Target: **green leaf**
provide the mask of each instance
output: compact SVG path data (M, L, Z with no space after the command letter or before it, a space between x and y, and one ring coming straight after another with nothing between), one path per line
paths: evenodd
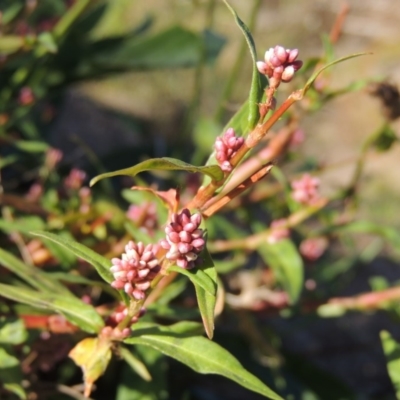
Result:
M218 286L217 277L217 273L212 259L207 249L205 248L202 253L199 257L199 261L201 262L200 266L196 267L203 271L210 278L213 283L215 289L213 293L209 293L203 288L201 286L195 285L196 296L204 327L207 335L209 339L212 339L214 331L214 316L217 292Z
M157 326L152 328L135 330L132 334L136 335L123 341L130 344L139 344L151 347L185 364L197 372L203 374L218 374L232 380L246 388L274 400L283 400L280 396L267 387L262 381L243 368L239 361L228 352L217 344L201 336L192 336L182 324L188 325L185 323L178 323L168 327Z
M172 68L192 67L198 64L202 60L203 50L206 56L206 61L210 62L214 61L222 48L224 41L218 36L209 32L202 35L197 34L179 26L175 26L153 36L139 39L135 36L125 39L117 46L95 56L93 62L103 68L118 70L137 69L142 70Z
M18 358L8 353L4 348L0 348L0 370L2 369L15 367L16 366L20 363L19 362ZM0 375L1 377L1 373Z
M146 381L150 381L153 379L152 378L144 363L134 356L130 350L124 347L120 347L119 350L119 354L127 363L132 369L134 371L143 379Z
M308 80L306 84L302 90L303 97L320 74L326 69L334 65L350 59L370 54L372 53L368 53L364 52L365 53L357 53L340 58L334 61L329 63L314 73Z
M0 264L9 270L17 275L22 279L37 289L45 292L56 293L61 293L67 296L72 296L68 289L58 282L48 277L47 274L34 266L27 265L23 262L10 253L9 253L2 249L0 249Z
M92 186L100 180L102 179L120 175L134 176L141 172L151 170L180 170L195 173L202 173L210 177L214 180L218 181L223 178L223 173L219 166L215 165L198 167L173 158L163 157L165 158L156 158L147 160L132 167L99 175L94 178L90 181L90 186Z
M13 2L12 4L8 6L5 10L1 10L2 12L2 25L5 26L12 22L24 8L24 3L22 2Z
M7 54L11 54L18 51L19 50L24 46L24 38L20 36L14 35L8 35L6 36L1 36L0 39L0 54L7 55Z
M68 249L59 245L52 241L47 239L43 239L44 244L55 258L59 261L61 266L65 268L70 268L77 264L77 257ZM72 235L67 231L62 231L58 233L58 237L63 237L67 239L73 240Z
M254 41L250 32L248 28L245 24L239 17L235 11L228 2L227 0L223 0L227 7L233 15L236 22L242 32L247 43L249 48L252 60L252 79L248 101L248 115L247 119L249 128L253 128L257 123L259 119L259 109L258 104L262 96L263 90L261 83L260 74L258 70L256 65L257 59L255 45Z
M179 273L188 277L191 282L192 282L196 288L197 286L201 288L211 295L215 294L215 286L213 282L210 278L204 271L199 269L189 270L176 266L172 266L168 268L168 271L171 271Z
M389 332L383 331L380 334L383 350L386 358L387 364L387 369L391 380L394 387L397 399L400 399L400 344L396 341L392 337Z
M0 284L0 292L2 296L19 303L23 303L38 308L51 310L60 313L68 320L72 323L78 326L83 330L90 333L98 333L104 325L103 320L93 307L76 298L55 292L53 293L44 293L20 287L15 287L10 285Z
M159 352L147 346L136 345L134 349L136 354L143 360L150 372L152 379L150 384L137 376L136 374L132 374L132 372L128 365L124 366L122 371L121 378L118 383L118 387L115 400L166 400L169 398L168 391L167 361L165 356Z
M30 232L32 235L42 237L49 240L53 241L59 245L64 247L69 250L78 257L86 261L94 267L102 278L107 282L110 283L114 280L113 276L110 270L111 265L111 261L104 257L98 254L86 246L72 240L56 235L52 233L41 231L33 231L35 232Z
M12 221L8 221L4 219L0 219L0 229L8 233L17 232L24 233L26 234L33 230L40 230L45 228L45 223L40 217L34 216L25 216Z
M292 304L296 302L300 296L303 288L303 278L304 280L303 264L302 260L294 244L288 239L284 239L274 243L268 243L267 241L257 249L264 260L275 272L278 280L288 294Z
M53 34L56 39L59 39L66 34L70 27L76 20L85 10L91 2L90 0L78 0L74 2L74 3L57 23L53 30Z
M24 324L21 319L13 318L7 318L3 316L0 319L0 343L5 344L15 345L22 344L27 338L27 332Z
M47 143L38 141L28 140L20 140L13 142L13 146L17 148L22 151L24 151L30 153L41 153L45 152L49 149L49 145Z

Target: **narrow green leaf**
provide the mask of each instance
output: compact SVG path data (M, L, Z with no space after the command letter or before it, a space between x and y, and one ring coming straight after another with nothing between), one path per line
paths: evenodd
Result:
M19 218L12 221L8 221L4 219L0 219L0 229L8 233L17 232L24 233L26 234L33 230L41 230L45 228L45 223L40 217L36 216L24 216L26 217Z
M350 59L370 54L372 53L363 52L365 53L357 53L340 58L334 61L329 63L314 73L308 80L306 84L302 90L303 95L305 95L308 90L314 82L319 75L326 69L334 65Z
M2 22L3 26L6 26L15 19L18 15L23 9L24 7L24 3L20 2L13 2L4 10L2 10Z
M189 270L176 266L172 266L168 268L168 271L171 271L179 273L188 277L190 281L194 284L195 287L199 286L204 290L211 295L215 294L215 286L213 282L207 274L203 271L196 268L195 270Z
M88 6L92 0L77 0L68 10L64 15L58 22L54 28L53 32L54 38L59 39L65 35L70 27L76 20L85 10Z
M196 296L204 327L207 335L209 339L213 339L214 327L214 316L217 292L218 285L217 278L217 273L212 259L207 249L205 248L202 253L199 257L200 266L197 267L206 274L211 280L215 289L211 294L198 285L195 285Z
M127 363L140 377L146 381L150 381L153 379L152 378L144 363L134 356L130 350L124 347L120 347L119 350L119 354Z
M13 142L13 146L17 148L22 151L24 151L30 153L42 153L46 152L49 148L49 146L47 143L39 141L27 140L20 140Z
M292 304L296 302L300 296L303 288L304 273L303 270L303 262L294 244L288 239L284 239L272 244L267 242L258 248L258 251L265 261L275 272L278 280L288 294Z
M4 344L17 345L22 343L26 340L28 335L24 324L22 320L14 317L5 318L3 315L0 319L0 343Z
M248 114L247 121L248 119L249 128L253 128L257 123L259 119L259 109L258 104L262 96L263 88L261 85L260 73L259 72L256 64L257 60L255 44L251 34L248 28L245 24L239 17L234 9L230 5L227 0L223 0L229 10L233 15L236 23L239 27L248 45L250 52L252 60L252 78L249 96L248 99Z
M94 267L102 278L107 282L110 283L114 280L112 274L110 270L111 265L111 261L104 257L98 254L86 246L72 240L56 235L52 233L41 231L34 231L29 233L33 234L31 235L42 237L46 239L50 240L56 243L61 246L65 247L78 257L86 261Z
M139 344L151 347L185 364L197 372L204 374L218 374L232 380L246 388L274 400L283 400L280 396L274 392L256 377L246 370L243 367L236 358L232 356L229 352L210 340L200 336L192 336L187 333L183 333L179 323L168 327L157 327L135 331L137 336L131 337L125 340L126 343L133 344Z
M382 331L380 334L383 350L386 358L387 364L387 369L395 391L397 400L400 400L400 344L394 340L390 333L386 331Z
M101 317L91 305L87 304L82 301L71 296L65 296L64 294L52 293L44 293L20 287L15 287L10 285L0 284L0 295L19 303L23 303L38 308L51 310L60 313L68 320L72 323L78 326L83 330L90 333L98 333L104 325L104 323Z
M17 275L22 279L37 289L45 292L56 293L62 293L67 296L72 296L68 289L61 284L55 280L50 278L47 274L34 266L27 265L23 262L10 253L9 253L2 249L0 249L0 264L9 270Z
M90 182L90 186L92 186L100 180L106 178L122 175L134 176L143 171L156 170L180 170L192 173L201 173L206 175L217 181L223 179L223 173L219 166L215 165L198 167L184 162L180 160L166 157L162 158L156 158L147 160L132 167L99 175L93 178Z

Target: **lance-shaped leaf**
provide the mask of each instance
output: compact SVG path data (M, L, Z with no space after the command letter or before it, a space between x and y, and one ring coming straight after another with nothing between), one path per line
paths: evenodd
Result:
M248 28L244 22L240 19L236 12L226 0L223 0L227 7L233 15L236 22L244 36L249 48L252 60L252 78L249 96L247 106L247 114L248 128L253 128L257 123L259 119L259 109L258 104L262 96L263 88L261 84L260 74L257 68L256 61L257 63L255 44L251 34Z
M217 182L223 178L223 173L219 166L215 165L198 167L173 158L163 157L165 158L153 158L140 163L132 167L112 172L102 174L95 177L90 181L90 186L92 186L100 180L102 179L121 175L134 176L143 171L160 170L179 170L194 173L201 173L206 175Z
M94 267L102 278L107 282L110 283L114 280L112 274L110 270L111 264L110 260L100 255L86 246L72 240L48 232L42 231L36 231L32 232L29 232L33 235L45 238L54 242L61 246L62 246L69 250L78 257L86 261Z
M42 271L34 266L27 265L13 255L9 253L2 249L0 249L0 265L1 265L17 275L36 289L44 291L51 293L62 293L65 295L72 296L68 289L54 279L50 278L47 274Z
M244 369L237 359L219 345L201 336L193 336L180 326L188 323L178 323L168 327L156 327L145 329L140 329L133 332L134 336L125 340L126 343L133 344L139 344L151 347L185 364L197 372L204 374L218 374L232 380L246 388L274 400L282 400L282 398L251 373Z
M302 259L293 243L288 239L284 239L274 243L269 243L266 241L263 245L258 248L258 251L265 261L274 271L280 284L281 284L288 294L292 304L297 301L302 291L304 276Z
M153 379L152 378L148 370L142 361L135 357L129 349L125 347L120 347L118 352L119 354L127 363L140 377L146 381L150 381Z
M211 294L215 294L216 290L214 283L210 278L203 270L199 269L189 270L176 266L172 266L168 268L168 271L175 272L182 274L188 277L191 282L196 286L200 287L208 293Z
M200 286L195 285L196 296L204 327L207 335L209 339L212 339L214 331L214 318L217 295L218 284L217 281L217 273L212 259L206 247L199 256L199 261L200 265L198 267L202 272L203 270L205 274L213 283L213 287L216 289L211 293L210 293Z
M301 91L303 96L305 95L308 90L320 74L326 69L334 65L347 60L358 57L370 54L372 53L368 53L364 52L365 53L357 53L346 56L329 63L317 71L310 77Z
M79 326L83 330L90 333L97 333L104 325L103 320L93 307L76 298L57 293L44 293L20 287L11 286L11 285L0 284L0 295L16 302L27 304L33 307L50 310L60 313L68 320L75 325Z
M386 331L382 331L380 334L383 350L386 358L387 364L387 369L391 380L394 387L397 399L400 399L400 344L394 340L390 333Z

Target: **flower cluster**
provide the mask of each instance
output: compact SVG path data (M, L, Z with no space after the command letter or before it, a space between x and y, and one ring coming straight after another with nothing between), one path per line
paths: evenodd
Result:
M257 61L257 67L260 73L267 75L270 79L270 87L277 88L281 82L287 82L291 81L296 71L300 69L303 64L302 60L297 60L298 53L298 49L286 49L283 47L278 45L267 50L264 57L265 61Z
M293 189L292 195L293 199L298 202L302 204L309 205L313 204L320 198L318 190L319 189L320 181L317 177L313 177L309 174L304 174L299 180L295 180L291 183L292 191Z
M121 258L112 258L112 266L110 269L114 276L114 280L110 285L116 289L123 289L128 295L133 296L136 300L141 300L145 298L145 292L150 286L151 282L160 270L159 262L155 255L157 251L157 246L150 244L146 246L141 242L135 243L131 240L125 247L125 253L122 254Z
M192 215L188 209L184 209L181 213L172 215L172 222L165 227L166 239L160 240L160 246L168 251L166 257L168 260L175 261L177 266L184 268L189 269L194 267L194 261L197 259L198 255L203 249L205 245L204 230L199 228L201 221L201 213L196 213Z
M216 158L222 170L226 172L231 172L232 168L230 161L234 156L237 152L239 148L244 144L244 138L235 136L235 131L231 128L229 128L222 137L217 137L214 145L216 153Z

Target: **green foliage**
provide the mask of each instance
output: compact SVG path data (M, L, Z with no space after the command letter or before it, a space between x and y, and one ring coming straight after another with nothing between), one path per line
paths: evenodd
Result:
M151 159L147 160L132 167L112 172L99 175L91 180L90 185L92 186L100 180L102 179L120 175L134 176L143 171L160 170L178 170L193 173L202 173L217 181L221 180L223 177L223 173L219 166L215 165L209 166L199 167L191 165L180 160L164 157L165 158Z
M192 336L191 332L196 326L190 323L183 322L167 327L162 327L156 326L152 328L135 329L134 336L124 341L131 344L139 344L151 347L189 366L196 371L203 374L208 374L212 373L224 376L236 382L246 388L261 394L268 398L278 400L282 398L276 394L266 386L257 378L245 370L242 366L231 354L215 343L200 336ZM213 354L211 359L208 354Z

